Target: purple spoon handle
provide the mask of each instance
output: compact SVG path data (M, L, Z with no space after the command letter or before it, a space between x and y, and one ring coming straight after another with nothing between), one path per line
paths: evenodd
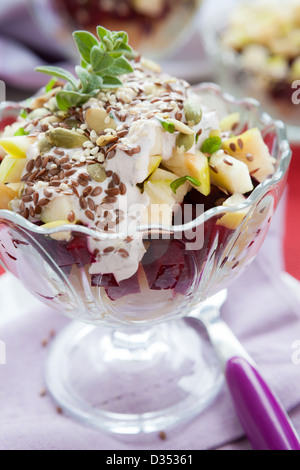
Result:
M254 450L300 450L300 443L292 424L283 408L255 367L243 358L239 357L232 357L227 363L225 373L229 389L233 398L235 408L238 416L248 438Z

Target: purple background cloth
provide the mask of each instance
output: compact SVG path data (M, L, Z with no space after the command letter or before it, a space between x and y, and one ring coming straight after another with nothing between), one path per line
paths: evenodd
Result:
M196 450L224 448L229 449L248 449L249 444L238 421L226 385L213 404L204 412L191 421L173 429L166 429L166 440L160 440L158 433L132 437L122 437L107 434L74 421L68 417L57 413L56 407L50 396L40 397L40 391L44 388L43 371L48 346L42 347L42 339L49 337L51 330L58 331L70 321L46 306L34 310L30 309L17 320L7 323L0 333L1 340L5 341L7 350L7 365L0 365L0 397L1 401L0 424L0 449L13 450L21 449L30 450L71 450L75 449L88 450L98 449L115 450L141 449ZM263 376L277 393L287 411L291 413L291 418L300 432L300 365L293 361L293 344L300 339L300 306L298 300L280 279L282 267L281 249L283 205L282 203L259 255L249 268L229 290L229 298L222 310L223 317L257 363ZM149 376L149 387L152 380ZM112 383L112 396L114 392Z

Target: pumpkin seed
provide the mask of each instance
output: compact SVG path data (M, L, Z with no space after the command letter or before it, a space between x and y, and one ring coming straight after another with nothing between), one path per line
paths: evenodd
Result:
M102 165L98 163L94 163L96 164L92 164L87 167L87 171L90 177L97 182L101 182L105 181L106 177L107 177L106 172Z
M49 143L53 146L65 148L73 148L82 147L84 143L87 139L85 135L80 134L75 131L63 128L56 128L50 130L46 132L45 136Z
M32 112L28 114L27 118L30 120L35 120L33 119L41 118L46 115L49 114L49 110L48 110L45 108L37 108L32 111Z
M98 135L106 129L109 128L116 130L116 124L114 120L109 116L103 108L90 108L86 111L85 118L86 123L90 129L95 131Z
M39 153L42 155L43 155L48 152L53 148L53 146L46 137L41 137L43 138L39 139L38 144Z
M199 124L202 118L202 110L200 105L197 101L190 99L189 99L185 101L184 108L185 116L189 126L194 126Z
M141 59L141 63L143 67L149 70L157 73L161 73L161 66L155 62L149 59L146 59L142 57Z
M194 134L184 134L180 132L177 137L176 141L176 145L179 149L183 147L186 153L193 145L195 141L195 137Z
M106 146L107 144L113 140L115 140L115 136L113 135L104 135L102 136L101 136L97 139L96 144L100 147Z

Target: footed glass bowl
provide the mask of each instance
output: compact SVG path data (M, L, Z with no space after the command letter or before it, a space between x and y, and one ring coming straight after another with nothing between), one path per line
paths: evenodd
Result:
M7 210L0 210L0 256L3 266L20 280L34 296L75 320L59 334L53 345L46 368L47 387L61 407L72 416L103 429L120 433L134 433L155 431L191 418L207 407L217 395L223 383L218 361L204 332L184 319L197 305L201 311L201 302L228 286L245 270L255 257L266 235L276 207L285 187L291 154L283 123L271 119L254 100L237 100L221 91L215 84L203 84L194 88L206 105L217 110L220 117L239 110L241 118L237 134L248 128L257 126L276 161L274 176L256 187L244 203L236 207L219 206L200 212L196 200L191 204L193 217L186 223L179 222L171 227L141 226L133 233L100 233L78 225L67 225L46 230ZM124 247L136 240L143 240L146 250L135 275L118 283L112 274L91 274L95 260L93 249L99 243L104 243L116 250L121 243L120 257L127 260L128 252ZM7 103L2 105L2 116L6 119L16 111ZM228 217L235 220L235 228L229 228Z

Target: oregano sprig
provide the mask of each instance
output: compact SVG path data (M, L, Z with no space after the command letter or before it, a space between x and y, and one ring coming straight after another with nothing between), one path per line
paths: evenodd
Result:
M76 66L75 70L77 77L68 71L60 67L50 66L41 66L36 68L36 71L50 75L53 77L65 80L67 82L63 89L56 94L57 105L62 110L66 110L71 107L82 105L92 97L97 95L101 89L111 89L120 87L123 84L119 77L124 74L131 73L133 69L128 59L132 58L134 55L132 48L128 45L128 37L127 33L122 31L116 32L108 30L101 26L97 26L97 37L89 32L85 31L75 31L73 35L81 60L81 64Z

